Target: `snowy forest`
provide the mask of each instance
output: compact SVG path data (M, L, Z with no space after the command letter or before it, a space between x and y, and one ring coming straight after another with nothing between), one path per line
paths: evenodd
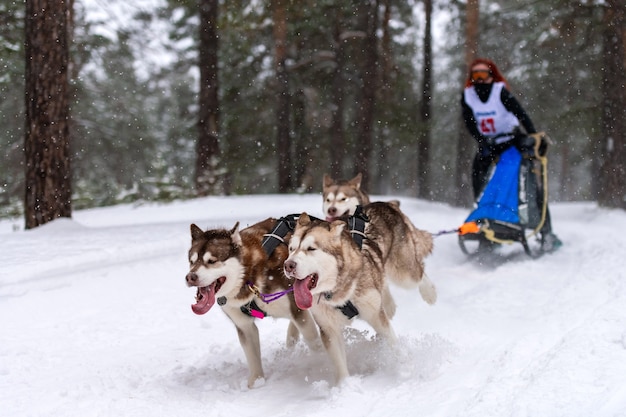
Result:
M74 209L138 201L172 200L208 195L319 192L323 172L338 178L350 178L358 172L364 173L364 186L370 193L406 195L463 206L470 203L469 170L475 147L461 120L460 98L468 63L478 55L495 60L537 128L548 133L553 142L549 152L550 199L556 201L597 201L606 207L626 207L626 79L624 46L626 35L624 0L311 0L229 1L207 0L25 0L0 0L0 125L0 216L26 215L28 228L38 224L28 221L28 211L42 204L31 190L43 186L65 208L53 216L67 216ZM44 121L57 108L59 117Z

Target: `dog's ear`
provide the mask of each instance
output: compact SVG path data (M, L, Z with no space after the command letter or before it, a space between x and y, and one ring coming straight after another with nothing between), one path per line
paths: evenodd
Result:
M230 231L231 238L236 245L241 246L242 244L242 240L239 231L239 222L236 222L234 226Z
M349 181L349 184L355 186L356 189L360 189L360 187L362 179L362 173L358 173L354 178Z
M201 229L195 224L191 224L190 228L192 240L195 240L201 238L204 233L205 232Z
M334 237L339 237L344 230L347 224L345 221L341 220L336 220L332 222L330 226L330 230Z
M324 174L323 179L323 188L327 188L334 184L334 181L328 174Z
M303 212L299 217L297 223L298 225L305 226L311 223L311 219L310 218L306 212Z

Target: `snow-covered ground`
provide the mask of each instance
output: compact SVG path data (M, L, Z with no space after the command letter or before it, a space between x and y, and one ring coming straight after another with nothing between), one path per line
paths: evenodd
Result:
M533 261L522 254L503 264L488 266L466 260L452 234L436 237L434 252L426 261L428 275L438 288L438 303L429 307L415 291L392 288L399 309L392 322L401 344L394 353L377 344L367 326L358 320L347 334L350 377L342 387L332 386L332 370L324 352L310 352L302 342L293 349L285 348L286 321L269 318L258 321L262 342L262 355L267 378L264 386L250 390L246 388L247 366L234 329L218 307L200 317L191 312L195 291L185 286L190 222L205 228L232 227L237 220L245 226L268 217L303 212L321 216L320 195L269 195L234 197L212 197L163 205L121 206L74 212L73 220L61 219L31 231L22 231L22 221L0 221L0 416L320 416L437 416L626 417L626 212L601 209L590 203L551 204L554 228L565 245L557 252ZM468 213L462 209L401 197L402 207L418 227L432 232L458 227Z

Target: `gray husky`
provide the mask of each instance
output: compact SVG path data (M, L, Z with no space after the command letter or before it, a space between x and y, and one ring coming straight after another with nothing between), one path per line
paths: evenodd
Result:
M327 221L331 221L342 216L354 215L357 205L364 206L370 202L369 197L366 192L361 189L362 174L358 173L355 177L349 180L334 180L326 173L323 178L323 186L322 190L323 196L323 211Z
M361 173L350 180L333 180L329 175L325 174L323 180L323 209L326 220L330 221L355 215L358 206L362 207L363 212L368 220L365 230L366 239L374 239L382 251L386 275L396 284L405 288L411 288L418 286L423 299L431 305L436 301L436 291L433 284L424 273L424 258L432 252L433 246L433 240L431 234L416 227L406 215L401 211L399 201L379 202L370 203L370 198L361 188Z

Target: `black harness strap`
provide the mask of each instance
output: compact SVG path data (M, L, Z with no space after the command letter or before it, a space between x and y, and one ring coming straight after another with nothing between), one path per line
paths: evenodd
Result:
M338 306L334 308L341 311L348 319L352 319L359 314L359 312L352 302L348 300L343 306ZM320 300L322 296L328 301L333 298L333 293L329 292L324 293L320 294Z
M291 231L292 233L295 229L296 223L300 215L298 214L290 214L279 219L273 230L269 233L264 235L262 246L268 255L271 255L278 245L285 242L284 237ZM349 227L350 233L354 241L358 244L361 249L363 241L366 237L365 232L366 223L370 221L363 211L362 206L358 205L353 216L348 216L345 220ZM320 220L311 215L311 220Z
M285 244L285 236L290 232L294 231L299 214L291 214L280 218L272 231L264 236L262 243L263 248L269 257L280 243ZM350 216L345 220L348 225L352 238L359 247L362 248L363 240L367 238L365 232L365 228L369 220L363 210L362 206L358 205L354 215ZM349 301L344 305L338 308L347 318L351 319L359 314L358 309ZM252 317L251 309L266 315L256 304L254 300L246 306L241 307L242 312ZM310 216L311 220L318 220L317 218Z
M240 310L245 314L251 317L263 318L264 317L268 316L268 314L259 307L256 303L254 299L253 300L248 303L248 304L241 306Z
M269 315L258 306L254 299L248 303L240 307L241 312L250 317L263 318ZM217 300L218 305L223 306L227 303L227 297L219 297Z
M358 309L350 302L352 301L348 301L344 306L338 307L336 308L338 309L349 319L351 319L358 315L359 313Z
M355 211L354 215L348 217L347 221L350 231L352 237L359 247L362 248L362 244L364 239L366 238L365 231L366 223L370 221L363 210L362 206L358 205Z
M293 214L280 218L272 231L268 234L265 235L261 245L268 255L271 255L278 245L282 243L285 244L284 238L287 234L289 232L294 230L297 219L300 215Z

